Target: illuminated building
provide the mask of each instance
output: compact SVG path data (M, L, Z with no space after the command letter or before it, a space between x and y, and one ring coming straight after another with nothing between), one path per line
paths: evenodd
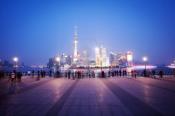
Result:
M89 66L89 60L87 51L84 50L79 58L79 60L80 58L79 65L85 67Z
M67 55L63 53L60 57L60 65L62 66L67 65L71 65L72 61L72 57L69 55Z
M78 37L77 26L75 26L74 35L74 48L73 59L73 63L76 64L77 64L78 58Z
M133 53L130 51L128 51L126 56L127 58L127 63L128 67L134 66L133 65Z
M66 57L64 56L67 56L63 53L60 57L60 65L62 65L62 66L66 64Z
M97 67L102 67L109 66L109 60L107 56L107 54L106 47L105 49L102 45L101 47L96 47L95 50L95 62Z
M100 50L97 46L95 49L95 62L96 66L101 66L100 61Z
M114 66L123 67L132 66L133 62L133 56L132 52L122 53L118 53L110 52L109 58L110 66Z
M117 62L117 66L121 67L125 67L127 63L126 56L126 54L124 53L117 53L116 56Z
M72 63L72 56L68 55L66 58L66 64L71 65Z
M175 71L175 59L172 64L171 62L170 66L169 64L168 67L174 69Z
M115 53L111 52L110 51L109 58L110 66L117 66L118 65L118 61L117 56Z

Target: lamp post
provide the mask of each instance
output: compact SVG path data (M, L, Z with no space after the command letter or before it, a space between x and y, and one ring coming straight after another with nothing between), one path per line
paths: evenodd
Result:
M16 69L17 68L17 64L19 60L18 57L13 57L13 60L15 64Z
M127 70L128 73L131 74L132 77L132 73L133 69L132 70L133 62L133 53L130 51L128 51L127 54L127 61L128 65Z
M146 67L148 59L145 55L142 59L145 64L145 70L144 75L146 78Z
M56 77L59 77L59 73L58 69L60 65L60 57L58 56L55 58L56 64L57 62L56 67Z

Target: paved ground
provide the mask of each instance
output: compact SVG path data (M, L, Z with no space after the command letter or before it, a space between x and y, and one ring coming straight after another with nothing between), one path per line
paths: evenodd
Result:
M22 82L12 85L6 80L0 81L0 116L159 116L163 115L168 116L175 116L175 79L162 79L162 80L146 78L109 78L105 79L93 78L89 78L73 80L69 80L64 78L59 78L55 79L51 78L45 78L37 81L33 78L24 78Z

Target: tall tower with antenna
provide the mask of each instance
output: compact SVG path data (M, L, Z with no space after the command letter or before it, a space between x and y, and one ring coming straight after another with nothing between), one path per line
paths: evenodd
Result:
M78 37L77 26L75 26L74 29L74 49L73 58L73 62L76 64L78 60Z

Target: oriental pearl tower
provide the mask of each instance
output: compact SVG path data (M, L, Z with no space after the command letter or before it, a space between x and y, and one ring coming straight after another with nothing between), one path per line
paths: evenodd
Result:
M74 48L73 59L73 63L76 64L77 64L78 58L78 37L77 26L75 26L74 29Z

